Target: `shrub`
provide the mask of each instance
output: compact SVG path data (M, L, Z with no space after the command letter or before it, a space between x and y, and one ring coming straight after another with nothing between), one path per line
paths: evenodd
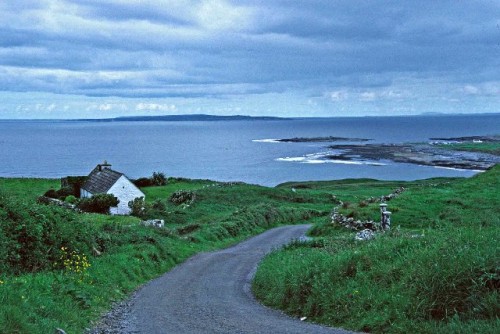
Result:
M47 191L44 195L44 196L52 198L61 200L65 200L66 197L70 195L73 195L73 191L71 188L65 187L57 190L51 189Z
M33 204L28 205L0 195L0 234L0 272L17 274L25 272L33 272L52 269L54 264L61 257L61 246L71 251L76 251L84 255L89 255L95 234L94 226L77 221L77 214L59 207Z
M86 181L88 177L86 176L68 176L66 177L61 179L61 187L63 188L67 188L71 190L71 194L76 197L80 197L80 192L81 188Z
M77 199L74 195L70 195L65 198L65 202L72 204L75 204L77 200Z
M105 214L109 214L110 207L114 207L118 205L119 201L116 197L111 194L97 194L89 198L82 198L78 203L77 207L81 210L87 212L101 213Z
M152 183L156 186L162 186L167 184L167 179L164 173L160 172L154 172L151 178Z
M153 185L153 183L151 179L149 178L140 178L133 181L133 183L138 187L148 187Z
M133 200L128 202L128 206L131 210L131 215L144 219L146 215L146 204L144 198L145 197L138 197Z
M167 184L167 179L164 173L160 172L154 172L150 178L140 178L133 181L134 184L138 187L139 187L162 186Z
M53 198L58 198L57 191L54 189L50 189L44 193L45 198L46 197Z
M165 211L166 207L164 201L163 203L160 199L156 199L152 204L152 209L160 211Z
M192 191L184 191L180 190L182 191L177 191L173 193L170 197L170 201L176 205L179 205L187 202L191 203L195 200L196 194Z

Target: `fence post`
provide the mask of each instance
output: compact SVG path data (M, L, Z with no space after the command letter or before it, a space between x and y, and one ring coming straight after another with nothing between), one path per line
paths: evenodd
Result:
M387 204L385 203L380 203L379 208L380 206L381 220L380 225L381 229L385 231L390 229L390 218L391 212L387 211Z
M388 211L386 211L383 213L384 219L382 223L382 230L387 231L385 230L390 230L391 220L390 221L392 212Z

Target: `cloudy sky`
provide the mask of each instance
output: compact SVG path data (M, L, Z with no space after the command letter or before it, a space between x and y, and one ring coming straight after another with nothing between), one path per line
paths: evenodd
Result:
M226 115L236 114L314 117L319 116L404 115L430 112L459 113L500 112L500 0L357 1L323 0L292 1L276 0L183 0L0 0L0 118L104 118L125 115L158 115L200 113Z

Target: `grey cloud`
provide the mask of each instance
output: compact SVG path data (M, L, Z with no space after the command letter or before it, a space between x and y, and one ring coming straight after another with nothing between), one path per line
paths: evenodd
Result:
M67 1L77 11L46 13L48 17L31 24L14 24L0 23L0 67L23 69L19 72L4 70L0 81L0 90L39 91L96 96L152 97L173 96L195 97L282 92L288 89L313 91L315 95L333 87L382 87L391 85L400 78L440 78L445 82L461 84L498 80L500 31L495 13L500 12L500 3L493 1L471 1L458 4L454 1L424 2L390 1L310 1L306 2L270 1L233 1L233 5L244 5L258 13L252 24L242 32L237 27L220 31L208 31L197 25L189 15L190 7L183 8L179 14L153 2L138 3L89 1ZM18 6L0 4L0 17L12 17L13 13L36 9L43 13L44 2L17 1ZM100 76L98 72L115 72L117 79ZM66 24L55 28L49 19ZM69 71L60 76L57 71ZM37 73L36 69L44 70L43 74ZM200 1L191 1L190 6Z
M191 22L188 20L180 18L177 16L169 14L168 5L159 2L154 5L148 5L147 3L129 2L122 3L110 2L105 2L96 0L92 0L82 3L81 1L69 0L70 2L80 6L85 15L93 18L106 19L114 21L143 20L158 23L166 23L174 25L187 26L192 26Z

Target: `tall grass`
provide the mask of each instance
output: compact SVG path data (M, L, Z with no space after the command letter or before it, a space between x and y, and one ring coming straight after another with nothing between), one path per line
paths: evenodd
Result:
M56 186L57 182L53 180L19 179L0 179L0 238L0 261L2 265L0 275L0 333L51 333L56 328L62 328L69 333L82 332L116 301L121 300L141 284L165 272L195 253L225 247L277 225L303 222L309 219L329 213L321 210L325 200L321 194L304 201L304 195L296 194L289 190L278 190L242 184L225 184L209 181L171 180L167 186L145 188L148 202L155 208L151 213L155 218L165 219L166 227L162 229L141 226L136 217L122 217L94 214L77 214L58 207L44 206L35 203L36 197L46 191L46 186ZM196 192L196 200L189 205L176 205L168 200L173 192L187 189ZM81 264L84 255L91 266Z
M352 233L325 221L317 225L311 233L322 239L307 243L295 243L268 256L258 268L253 287L255 295L267 305L283 309L293 315L307 318L329 325L376 333L440 332L489 333L500 332L500 293L499 206L500 200L498 191L500 171L498 166L490 171L467 180L415 184L388 205L398 208L392 220L401 226L369 242L354 242ZM373 204L372 207L357 207L349 210L363 211L367 215L376 215L378 208Z

